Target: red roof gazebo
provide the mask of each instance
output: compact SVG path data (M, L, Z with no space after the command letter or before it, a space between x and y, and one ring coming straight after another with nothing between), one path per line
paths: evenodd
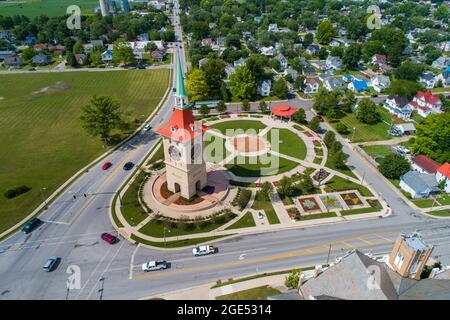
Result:
M274 115L285 118L291 118L293 114L297 111L297 109L287 105L282 105L272 108L271 113Z

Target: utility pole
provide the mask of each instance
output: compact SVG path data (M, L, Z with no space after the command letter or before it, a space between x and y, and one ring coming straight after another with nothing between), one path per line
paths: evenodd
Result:
M329 249L327 259L327 264L326 262L327 266L329 265L329 261L331 250L331 242L329 245Z

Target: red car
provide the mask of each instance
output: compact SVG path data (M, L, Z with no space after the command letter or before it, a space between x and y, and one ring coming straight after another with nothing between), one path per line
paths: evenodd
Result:
M112 166L112 163L111 162L107 162L103 164L105 165L102 166L102 170L106 170Z
M117 242L118 240L118 238L108 233L103 233L101 236L101 238L105 241L110 244L113 244Z

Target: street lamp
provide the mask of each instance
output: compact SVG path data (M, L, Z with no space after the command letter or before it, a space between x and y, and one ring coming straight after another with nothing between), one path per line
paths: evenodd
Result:
M353 127L353 132L351 142L353 142L355 133L356 131L356 127Z

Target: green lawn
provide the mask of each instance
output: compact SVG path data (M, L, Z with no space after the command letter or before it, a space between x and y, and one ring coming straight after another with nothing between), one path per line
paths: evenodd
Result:
M305 159L307 151L306 146L302 139L295 133L288 129L281 129L273 128L267 133L266 138L271 144L271 150L302 160ZM279 144L277 145L271 141L274 130L278 130L278 134Z
M247 129L248 130L254 129L256 131L253 133L257 134L258 132L266 127L263 123L257 120L229 120L231 121L226 121L215 124L209 127L219 130L222 134L224 134L225 136L227 130L237 130L241 128L242 132L238 132L234 133L234 132L227 134L230 136L232 136L236 134L241 134L246 133Z
M230 235L214 236L210 237L196 238L180 240L169 241L163 242L155 242L144 239L141 238L133 234L132 233L131 238L131 239L139 243L140 243L151 246L163 248L175 248L189 246L195 246L199 244L225 237L226 236L232 236Z
M331 162L329 158L327 158L327 160L325 164L325 166L329 168L337 171L347 175L354 178L357 178L355 174L353 173L351 169L346 166L345 168L337 168L332 161ZM314 161L315 164L316 162L316 158L318 162L317 163L320 163L321 161L323 159L316 157ZM318 161L319 159L320 161Z
M281 293L279 290L269 287L266 285L264 286L258 287L229 294L216 297L216 300L266 300L268 296L276 295Z
M51 73L0 75L0 111L0 206L0 232L5 230L25 217L42 202L40 188L46 188L43 193L46 197L70 177L105 151L99 139L89 137L81 127L79 119L81 108L88 103L94 94L108 95L120 102L123 109L131 113L129 118L133 130L136 126L134 119L142 121L153 111L165 93L169 78L169 70L159 69L157 70L140 70L97 72ZM8 199L3 196L5 190L27 184L32 190L13 199ZM116 141L126 136L130 131L117 133ZM33 93L46 88L45 92Z
M48 16L62 16L66 14L67 7L74 4L79 6L83 14L94 14L95 7L98 6L98 1L94 0L79 0L75 1L69 0L22 0L20 1L8 1L0 2L0 14L4 16L24 15L31 18L44 14Z
M277 157L272 155L265 155L258 157L244 157L240 156L236 157L224 166L236 175L244 177L253 177L268 176L277 175L291 170L298 166L299 164L281 157Z
M260 191L257 191L255 196L255 200L253 204L252 209L259 210L264 210L268 220L270 224L276 224L280 223L280 222L276 213L270 201L266 200L263 195Z
M323 212L325 213L316 214L302 215L301 218L302 216L301 220L308 220L319 219L335 217L337 216L335 212Z
M163 160L164 156L164 151L162 142L160 143L159 143L157 151L156 151L147 163L148 164L150 164L157 161L162 160Z
M345 216L348 215L361 214L366 213L377 212L381 210L380 208L374 208L368 207L370 208L361 208L346 210L341 211L341 215Z
M355 189L359 191L362 196L373 196L373 194L367 188L362 185L350 181L338 176L334 176L328 181L326 183L325 191L329 192L342 191L349 190L353 190Z
M448 209L446 210L441 210L429 212L426 212L431 215L443 217L450 217L450 210Z
M207 132L204 136L204 150L205 160L209 162L218 163L227 157L230 153L225 147L225 139L214 135Z
M392 149L390 146L384 145L375 145L373 146L364 146L363 149L368 155L378 162L387 155L387 154L392 153Z
M129 187L123 196L121 200L121 210L122 214L125 219L131 226L135 226L149 216L145 208L143 208L139 202L138 194L141 184L145 181L146 173L141 171Z
M243 228L252 227L256 226L253 216L251 212L247 212L237 221L233 224L227 228L226 227L227 230L232 229L236 229Z
M349 113L339 120L339 121L347 126L349 133L345 134L341 134L345 137L351 139L353 135L353 128L356 128L355 131L353 142L375 141L380 140L387 140L393 138L386 132L389 130L389 126L385 123L381 121L375 124L370 125L362 123L356 119L355 113ZM334 126L339 122L329 122ZM378 108L379 112L382 108ZM384 113L380 112L382 115Z
M150 221L139 230L141 233L149 236L161 238L165 236L167 237L171 237L183 235L199 233L208 232L212 231L218 228L222 225L234 219L237 215L231 212L228 212L219 217L204 221L193 223L186 223L183 228L178 222L172 226L168 225L161 221L160 222ZM164 233L164 227L166 230Z

